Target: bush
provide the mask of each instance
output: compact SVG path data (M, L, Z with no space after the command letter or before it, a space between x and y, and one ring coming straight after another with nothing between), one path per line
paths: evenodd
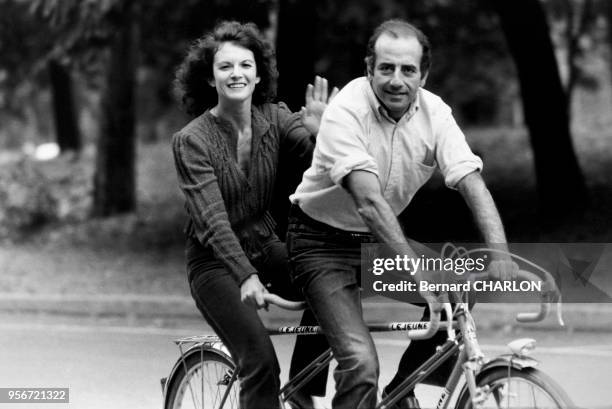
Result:
M37 230L49 222L72 220L83 220L87 217L91 205L92 175L93 167L85 154L79 157L68 155L63 155L51 161L39 162L25 155L19 155L11 159L3 161L0 165L0 238L14 238Z

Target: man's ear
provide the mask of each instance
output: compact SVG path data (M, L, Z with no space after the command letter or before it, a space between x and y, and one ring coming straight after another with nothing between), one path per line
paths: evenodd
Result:
M421 78L420 87L424 87L425 86L429 71L428 73L428 71L424 73Z
M372 67L372 57L370 56L366 57L365 56L364 62L365 60L366 69L366 73L368 78L371 78L373 74Z

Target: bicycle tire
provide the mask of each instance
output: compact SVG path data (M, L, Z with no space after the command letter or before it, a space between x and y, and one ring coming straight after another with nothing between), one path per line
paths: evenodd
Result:
M239 382L237 378L229 384L236 366L229 356L218 352L204 350L200 353L194 353L185 358L185 362L180 364L176 373L168 387L168 398L164 409L221 409L220 404L228 386L231 388L222 409L239 409Z
M481 409L500 409L504 408L521 409L551 409L555 408L562 409L574 408L572 401L558 384L546 374L534 368L519 369L515 368L510 368L510 382L508 382L508 367L497 367L480 376L477 383L479 387L489 386L490 390ZM464 386L457 400L456 409L473 409L472 403L468 389Z

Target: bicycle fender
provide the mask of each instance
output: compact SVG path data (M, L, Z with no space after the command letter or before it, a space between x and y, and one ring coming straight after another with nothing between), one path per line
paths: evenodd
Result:
M201 354L202 350L206 352L210 352L231 360L231 357L225 346L220 342L206 342L194 345L186 350L180 358L176 361L164 383L163 392L163 408L165 408L167 404L169 384L170 386L175 378L178 370L186 359L193 355L197 355Z
M531 368L536 367L540 362L532 358L523 356L521 357L511 354L506 354L497 356L488 362L483 365L476 377L480 377L490 370L494 368L501 367L506 367L510 366L515 369L520 370L527 368Z
M498 368L503 368L508 369L509 366L516 370L523 370L536 367L540 362L530 357L522 357L512 354L505 354L497 356L484 364L476 375L476 379L477 383L492 371ZM464 394L469 393L467 385L465 383L459 392L455 405L461 400Z

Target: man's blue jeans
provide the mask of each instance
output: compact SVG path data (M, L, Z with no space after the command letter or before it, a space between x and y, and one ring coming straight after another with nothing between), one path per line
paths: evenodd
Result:
M328 340L338 364L334 374L337 390L332 402L333 409L370 409L376 406L377 388L379 369L378 359L375 347L362 315L359 279L361 256L361 244L376 241L371 234L351 233L336 229L307 217L297 206L293 206L289 220L287 241L293 281L296 286L302 290L307 301L314 313Z
M274 348L266 330L255 309L242 302L240 296L240 288L235 279L216 257L211 249L203 246L195 238L189 238L186 252L191 292L197 306L209 324L222 340L241 369L240 374L240 409L271 409L280 408L278 396L280 385L280 369ZM286 248L275 235L261 240L262 256L251 260L254 266L259 269L261 281L272 283L272 290L283 297L295 300L301 298L290 284ZM293 356L291 361L290 376L295 376L315 358L328 349L325 337L305 335L297 337ZM300 390L299 394L305 397L312 395L325 395L325 388L327 380L327 370L324 370ZM310 311L306 310L299 325L317 325L316 320Z

